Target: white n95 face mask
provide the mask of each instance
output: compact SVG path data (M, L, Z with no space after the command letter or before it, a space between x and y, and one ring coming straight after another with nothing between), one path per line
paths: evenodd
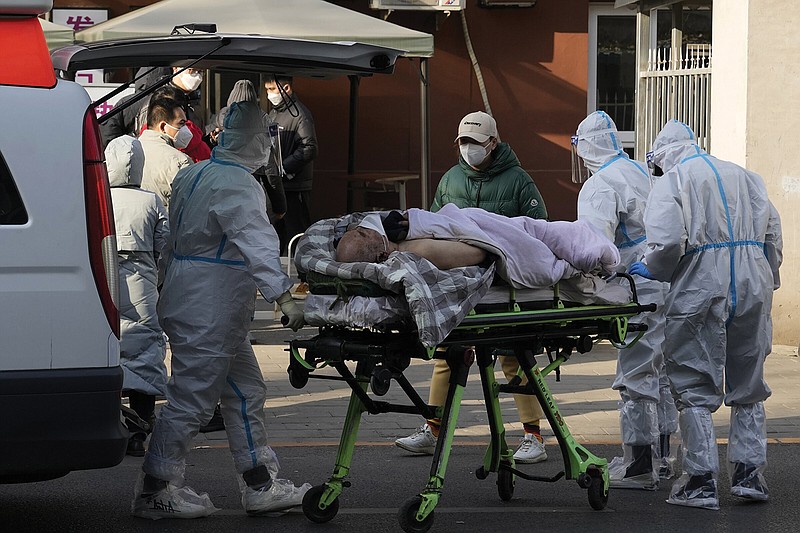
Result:
M470 166L475 167L479 166L486 159L488 152L484 146L476 144L460 144L459 149L462 157Z
M172 138L174 147L179 149L183 149L187 147L191 141L193 137L192 131L184 124L177 132L174 138Z
M202 82L203 78L202 74L198 73L191 73L188 71L184 71L179 75L180 81L184 88L189 91L193 91L199 87Z
M270 102L273 106L277 106L281 104L283 101L283 96L279 93L267 93L267 97Z

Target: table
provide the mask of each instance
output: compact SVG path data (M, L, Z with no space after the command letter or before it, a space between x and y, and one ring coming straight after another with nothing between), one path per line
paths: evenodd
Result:
M347 213L353 212L354 204L354 197L356 192L360 192L363 200L364 194L370 191L388 191L392 189L398 194L398 203L401 210L407 209L406 183L412 180L416 180L420 178L419 174L380 171L378 172L361 172L350 174L345 174L337 175L335 179L343 179L347 181Z

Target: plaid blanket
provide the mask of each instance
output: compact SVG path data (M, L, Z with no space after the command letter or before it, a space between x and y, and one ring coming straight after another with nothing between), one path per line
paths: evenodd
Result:
M428 348L436 347L457 326L488 290L494 274L494 264L487 268L476 266L458 268L442 271L423 258L407 252L393 252L384 263L340 263L335 260L335 244L350 224L359 222L369 213L356 213L339 218L323 220L313 224L299 241L294 259L298 272L312 271L344 279L364 279L374 282L384 289L405 296L421 343Z

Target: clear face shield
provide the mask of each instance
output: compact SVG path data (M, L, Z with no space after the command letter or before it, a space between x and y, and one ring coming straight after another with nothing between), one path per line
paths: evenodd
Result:
M571 170L572 182L580 184L586 181L590 176L590 172L582 158L577 154L577 147L579 140L579 136L574 134L571 138Z
M654 160L655 156L653 150L646 152L646 162L650 176L650 184L652 189L653 184L657 178L663 175L663 170L659 166L655 164Z

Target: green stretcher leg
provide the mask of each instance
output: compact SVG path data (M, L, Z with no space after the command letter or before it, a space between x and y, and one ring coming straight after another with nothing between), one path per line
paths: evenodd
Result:
M534 367L530 369L530 374L528 378L534 385L537 397L541 403L545 415L558 441L563 456L566 478L576 480L584 488L589 488L590 483L596 479L598 483L602 478L602 494L607 498L609 483L607 464L607 459L594 455L583 446L575 441L560 413L545 381L543 372ZM558 362L558 358L554 363L548 366L545 370L549 373L554 364Z
M366 409L354 390L351 394L336 457L336 461L333 474L325 484L326 488L320 498L318 506L323 511L333 504L342 492L344 487L350 484L345 480L349 473L361 420L363 413ZM357 385L366 392L369 383L364 382Z
M476 476L483 480L491 472L498 472L501 462L510 466L514 467L513 451L507 444L505 430L499 400L500 393L499 386L494 374L494 361L488 350L479 348L477 357L490 431L490 441L484 456L483 468L476 471Z
M430 477L424 489L416 498L421 498L413 518L416 522L429 524L431 516L440 499L461 404L467 380L469 369L474 359L474 349L465 347L463 354L459 349L452 349L448 351L447 360L451 370L450 383L442 417L442 421L432 462Z

